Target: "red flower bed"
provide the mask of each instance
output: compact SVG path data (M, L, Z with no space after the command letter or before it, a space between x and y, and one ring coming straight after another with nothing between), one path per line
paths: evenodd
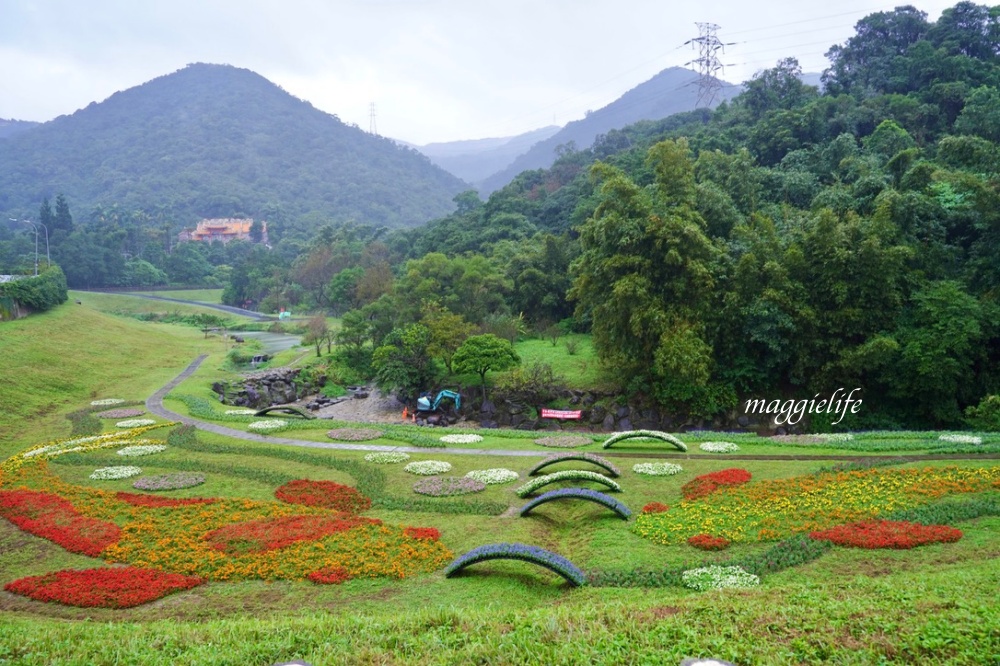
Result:
M371 500L360 493L354 488L329 481L313 481L300 479L291 481L279 487L275 492L275 497L282 501L293 504L327 508L354 514L367 510L371 505Z
M23 578L7 584L5 590L37 600L81 607L126 608L137 606L155 600L175 591L192 588L206 581L200 577L169 573L154 569L124 567L120 568L102 568L83 570L66 570L43 575Z
M660 513L665 512L669 510L669 506L659 502L651 502L642 507L642 513Z
M201 504L210 504L219 501L213 498L170 498L137 493L117 492L115 497L119 500L134 506L155 508L164 507L174 507Z
M720 487L726 486L731 487L742 485L750 481L752 475L747 470L736 468L730 468L699 476L682 486L681 490L683 495L686 499L695 499L706 496L714 492Z
M874 549L907 549L931 543L949 543L958 541L964 534L958 529L943 525L925 525L903 521L862 521L839 526L825 530L811 532L810 537L817 540L826 540L841 546Z
M707 534L699 534L689 538L687 543L692 546L703 550L712 551L718 551L723 550L729 547L730 542L723 537L717 537Z
M119 540L121 530L116 524L81 515L76 510L70 502L54 494L27 490L0 491L0 514L22 530L51 541L71 552L96 557L108 546Z
M307 579L319 584L339 584L351 579L350 573L344 567L326 567L312 572L307 575Z
M437 528L429 527L404 527L404 534L409 537L417 539L427 539L436 541L440 539L440 533Z
M315 540L365 524L382 524L379 520L344 515L336 516L310 515L306 516L292 516L230 524L210 532L203 537L216 549L231 555L237 555L253 552L261 552L282 548L299 541Z

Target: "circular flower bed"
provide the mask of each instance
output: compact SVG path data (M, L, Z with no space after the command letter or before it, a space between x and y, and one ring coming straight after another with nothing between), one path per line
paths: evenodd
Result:
M686 587L700 591L712 589L745 588L756 586L760 584L760 578L737 566L726 567L714 565L685 571L682 574L682 582Z
M445 473L452 469L452 465L448 462L429 460L424 461L418 461L409 463L404 467L404 471L414 474L428 476Z
M205 482L205 477L202 473L186 472L178 472L174 473L148 476L140 478L133 483L133 487L137 489L149 491L163 491L180 489L192 487L199 485Z
M690 537L687 542L692 546L703 550L712 551L718 551L723 550L729 547L730 542L723 537L717 537L704 533Z
M118 455L130 457L136 457L154 454L166 450L166 445L154 444L148 445L134 445L125 447L117 451Z
M700 450L711 453L732 453L740 450L740 448L737 444L728 442L705 442L699 445Z
M289 482L279 487L275 492L275 497L280 500L292 504L327 508L354 514L366 510L371 507L371 500L360 493L355 488L330 481L314 481L302 479L297 479Z
M153 419L130 419L126 420L120 421L115 424L115 427L129 429L152 425L157 422Z
M442 442L454 444L468 444L480 442L483 440L482 436L474 434L451 434L442 436L439 438Z
M818 540L826 540L840 546L873 549L908 549L931 543L949 543L958 541L964 534L958 529L943 525L925 525L903 521L877 520L879 521L864 521L838 526L826 530L810 532L810 538Z
M280 419L273 419L265 421L257 421L253 422L248 425L248 430L255 432L272 432L287 426L287 421Z
M410 459L410 455L403 452L374 452L365 455L364 460L367 462L378 464L390 464L404 462Z
M384 432L380 430L360 428L341 428L331 430L326 433L331 439L343 441L364 441L377 439L383 436Z
M487 484L469 477L434 477L416 482L413 487L413 491L419 494L437 497L444 497L474 493L484 491Z
M95 480L119 480L136 476L142 473L141 468L133 466L114 466L97 469L89 477Z
M977 436L958 434L943 434L939 436L939 440L951 443L955 443L979 445L982 444L982 438Z
M106 398L92 401L90 406L109 406L123 403L126 400L118 398Z
M119 408L98 412L95 416L102 418L108 418L125 419L133 417L137 417L145 414L145 410L134 408Z
M674 475L684 470L680 465L667 462L658 462L656 463L641 463L633 465L633 471L638 474L654 476L663 476Z
M468 472L465 476L476 480L488 485L493 485L504 484L512 482L519 478L519 474L515 471L503 468L492 468L494 469L476 470Z
M548 436L540 438L534 440L534 443L545 447L554 448L575 448L594 443L591 438L582 436Z
M244 408L245 409L234 409L226 410L224 414L234 416L247 415L255 415L257 410Z

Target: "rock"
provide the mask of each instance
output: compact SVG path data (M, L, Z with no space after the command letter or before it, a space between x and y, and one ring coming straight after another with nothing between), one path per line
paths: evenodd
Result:
M593 424L603 423L602 422L607 414L606 410L603 406L595 404L590 411L589 422Z
M620 431L630 431L634 429L630 419L627 417L621 419L618 423L617 429Z
M499 424L493 420L484 420L480 422L480 428L492 429L499 428Z
M615 414L618 419L622 419L627 417L630 415L631 411L630 407L626 405L617 408Z
M483 414L492 415L497 411L495 404L489 400L485 400L482 404L479 411Z
M367 391L359 390L354 393L353 397L356 399L364 399L369 397L369 392Z
M615 427L615 420L613 414L607 414L604 419L602 423L602 427L604 431L609 432L614 431Z
M744 428L748 427L750 423L750 419L745 415L740 415L736 420L738 425Z

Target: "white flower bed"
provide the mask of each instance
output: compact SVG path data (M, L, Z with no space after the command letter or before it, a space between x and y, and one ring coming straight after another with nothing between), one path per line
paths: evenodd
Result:
M280 419L271 419L271 420L251 422L248 426L248 430L256 432L271 432L287 426L287 421Z
M701 591L713 589L740 588L754 587L760 584L759 577L750 573L738 566L730 566L726 567L715 565L682 572L682 582L686 587Z
M364 459L368 462L378 464L390 464L404 462L410 459L409 454L402 452L374 452L365 455Z
M136 457L154 454L164 451L167 447L165 445L155 444L151 444L147 445L134 445L125 447L117 451L118 455L130 457Z
M90 476L91 479L98 480L116 480L128 478L142 474L141 468L134 466L114 466L95 470Z
M469 444L483 441L483 437L475 434L452 434L440 437L440 441L453 444Z
M256 410L250 409L232 409L224 411L226 415L252 415L256 414Z
M737 444L728 442L705 442L699 445L699 449L706 452L715 453L729 453L738 451L741 449Z
M828 442L839 442L854 441L854 436L850 433L826 433L822 434L817 435Z
M404 467L404 471L414 474L425 476L435 475L448 472L453 468L450 463L442 461L426 460L428 461L418 461L409 463Z
M977 436L957 434L944 434L939 436L939 440L952 443L969 444L978 445L982 444L982 438Z
M519 474L515 471L503 468L492 468L494 469L476 470L468 472L465 476L488 485L493 485L509 483L519 479Z
M157 422L152 419L128 419L116 423L115 426L119 428L128 429L141 427L155 424Z
M126 402L124 399L116 398L108 398L104 399L95 400L90 403L93 406L107 406L119 404Z
M656 463L640 463L633 466L633 471L638 474L654 476L663 476L674 475L684 470L680 465L667 462L658 462Z

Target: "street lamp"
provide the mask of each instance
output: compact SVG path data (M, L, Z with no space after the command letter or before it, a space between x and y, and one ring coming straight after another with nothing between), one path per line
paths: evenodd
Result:
M44 223L27 220L18 220L13 218L9 218L9 221L26 223L32 225L35 233L35 276L38 276L38 238L37 225L41 225L45 232L47 266L51 266L51 260L49 250L49 245L47 231L47 227Z

